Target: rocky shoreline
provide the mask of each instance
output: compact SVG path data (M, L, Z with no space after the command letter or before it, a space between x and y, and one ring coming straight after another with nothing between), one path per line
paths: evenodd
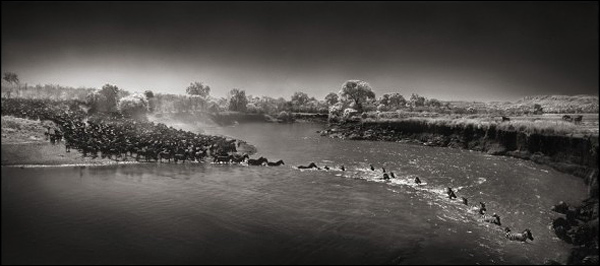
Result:
M562 202L552 207L553 211L564 214L564 217L559 217L552 222L552 227L557 237L574 246L571 251L566 263L568 265L598 265L598 256L599 252L598 241L598 228L599 224L598 213L598 199L597 195L584 200L580 206L570 206L566 203Z
M531 160L537 163L551 166L559 171L582 177L588 188L588 199L582 202L580 206L572 206L565 209L554 208L557 212L566 213L566 218L558 218L553 223L553 228L558 237L574 246L566 264L598 264L598 172L598 136L563 136L532 134L521 132L499 130L494 127L482 128L470 126L463 127L427 124L421 121L407 120L386 122L357 122L334 124L329 125L326 129L317 132L322 136L352 140L386 141L429 146L459 148L485 152L492 155L509 156L527 160ZM548 261L551 265L557 262Z

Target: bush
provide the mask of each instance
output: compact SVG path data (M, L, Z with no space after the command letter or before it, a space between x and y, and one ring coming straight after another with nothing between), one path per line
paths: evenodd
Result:
M277 115L277 119L278 119L284 122L289 122L293 121L293 117L292 117L291 113L290 113L286 111L282 111Z

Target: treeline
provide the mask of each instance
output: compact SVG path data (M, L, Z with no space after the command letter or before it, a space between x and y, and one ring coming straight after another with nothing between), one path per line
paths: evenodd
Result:
M230 90L227 97L214 98L210 94L210 87L198 82L194 82L186 89L187 95L167 94L163 94L157 93L151 101L154 113L166 113L209 112L214 113L230 111L254 114L266 114L273 115L285 112L320 113L327 114L329 106L325 100L319 100L310 96L303 92L297 92L292 95L289 100L282 97L276 98L265 96L258 97L251 95L247 95L245 90L239 89L234 89Z
M6 82L2 82L2 98L13 98L36 99L66 100L85 100L86 96L97 89L94 88L85 88L83 87L79 88L67 87L53 84L39 85L32 86L27 84L22 85L12 84Z
M250 95L245 90L237 88L231 89L226 96L217 98L210 95L211 87L203 82L192 82L185 90L185 94L162 94L147 90L143 93L131 93L108 83L100 89L63 87L58 85L21 85L16 74L6 72L2 81L2 98L19 98L65 100L75 100L85 102L90 112L120 112L136 116L148 113L162 114L167 113L208 113L235 112L253 114L263 114L275 117L288 117L293 113L328 114L330 120L337 121L359 116L364 118L376 113L398 113L419 115L414 113L457 114L485 114L491 116L543 114L548 112L559 113L598 113L598 97L590 96L542 96L528 97L513 103L451 102L428 98L414 93L406 98L398 92L386 93L377 97L369 83L359 80L349 80L343 83L339 91L329 93L321 100L302 92L296 92L288 98Z
M230 90L227 97L215 98L210 95L210 87L200 82L191 83L186 90L187 95L161 94L155 94L154 98L149 100L153 113L168 113L205 112L216 113L229 111L253 114L265 114L277 117L285 117L293 113L328 114L334 118L338 116L343 117L344 113L351 114L374 111L395 111L400 109L418 112L424 111L439 112L451 110L451 106L436 99L429 99L414 93L407 101L400 93L386 93L377 99L369 84L362 81L350 81L344 83L341 90L337 92L332 92L322 99L318 99L303 92L295 92L288 100L282 97L276 98L265 96L258 97L246 94L245 90L235 88Z
M38 85L34 86L22 85L17 80L8 81L6 73L2 85L2 98L17 98L63 100L75 100L86 103L89 112L121 112L125 114L137 116L147 113L205 113L236 112L252 114L263 114L285 118L294 113L329 114L334 116L343 115L344 110L347 114L374 111L393 111L401 109L406 109L412 111L441 111L451 107L435 99L430 99L414 94L407 100L398 93L383 94L380 98L375 98L375 94L366 82L358 81L347 81L339 92L331 92L323 99L318 99L303 92L295 92L290 98L262 96L247 95L245 90L235 88L230 90L227 97L216 98L210 95L211 87L201 82L193 82L185 90L186 94L169 94L155 93L150 90L140 93L131 93L114 85L106 84L101 89L87 88L75 88L56 85Z

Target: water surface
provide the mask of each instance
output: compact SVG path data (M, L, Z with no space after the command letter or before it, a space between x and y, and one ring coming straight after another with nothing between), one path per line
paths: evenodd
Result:
M273 161L283 159L286 165L278 167L254 167L201 164L151 164L93 167L40 168L34 169L2 168L2 263L76 263L215 264L219 263L310 264L462 264L540 264L546 259L565 259L570 247L554 236L549 226L556 213L549 211L550 206L561 200L574 203L584 198L586 188L580 179L528 161L448 148L428 147L387 142L351 141L322 137L315 133L321 126L313 124L243 124L232 127L204 129L208 134L222 134L243 139L257 146L259 152L253 157L264 156ZM501 228L478 222L474 212L459 202L446 199L443 192L445 187L454 187L459 197L467 197L472 204L484 200L489 211L501 215L503 226L510 226L515 232L530 227L536 240L530 243L511 242L505 239ZM345 164L347 171L300 171L291 166L312 162L333 167ZM381 166L396 174L397 180L383 182ZM416 186L410 181L419 176L428 185ZM375 172L368 169L369 162L377 168Z

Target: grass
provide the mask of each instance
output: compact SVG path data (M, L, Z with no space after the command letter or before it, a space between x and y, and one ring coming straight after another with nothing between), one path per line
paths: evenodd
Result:
M561 135L579 134L583 132L580 126L571 122L559 120L529 120L521 119L502 122L499 118L484 116L478 116L474 115L468 116L438 116L432 115L432 117L411 117L393 111L394 114L378 114L375 118L369 114L367 118L362 120L365 122L382 122L380 123L403 121L411 121L428 125L429 126L445 126L453 128L459 128L470 127L481 129L487 129L491 127L495 127L500 130L511 131L524 132L528 134Z
M572 123L563 121L544 121L539 120L535 121L511 121L498 124L497 128L508 131L514 131L525 132L531 134L535 133L539 134L552 135L566 135L573 134L578 132L578 126Z

